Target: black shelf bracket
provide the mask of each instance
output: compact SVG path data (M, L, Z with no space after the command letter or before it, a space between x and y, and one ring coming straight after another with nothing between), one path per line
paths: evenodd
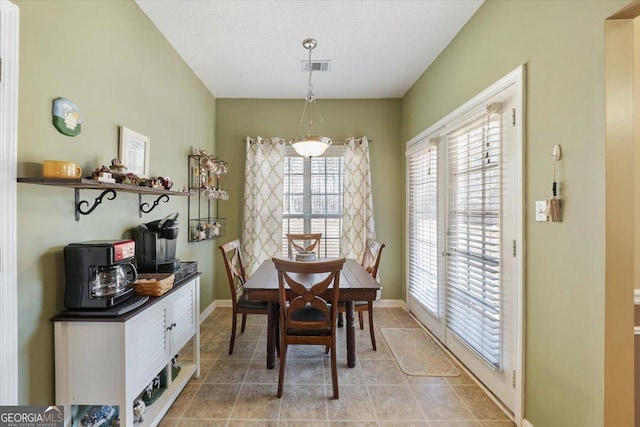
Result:
M94 201L93 205L87 210L83 210L82 205L89 207L89 202L85 200L80 200L80 189L75 187L75 220L79 222L80 214L84 215L88 215L94 211L102 202L105 196L109 195L108 200L112 200L116 198L116 192L111 189L107 189L102 192Z
M151 206L147 203L142 203L142 194L138 194L139 202L139 217L142 218L142 213L149 213L157 207L161 201L166 203L170 200L169 196L165 194L160 196L154 201L153 201Z

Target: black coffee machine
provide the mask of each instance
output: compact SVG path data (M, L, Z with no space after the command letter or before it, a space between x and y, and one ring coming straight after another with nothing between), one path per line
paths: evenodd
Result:
M174 213L162 219L139 225L133 229L133 235L135 242L135 248L138 271L142 273L172 273L176 271L180 268L180 260L175 258L176 250L176 244L179 230L178 213Z
M75 314L102 316L118 315L129 311L143 303L149 297L135 297L132 285L137 277L137 271L132 262L135 252L135 243L131 240L103 240L72 243L66 246L63 251L65 264L65 305L67 309L66 314Z

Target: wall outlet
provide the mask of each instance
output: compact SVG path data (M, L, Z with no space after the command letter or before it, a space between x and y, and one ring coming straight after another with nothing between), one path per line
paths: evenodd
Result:
M541 201L536 201L535 203L535 207L536 221L539 222L546 222L548 221L548 217L545 212L547 207L547 203L546 199Z

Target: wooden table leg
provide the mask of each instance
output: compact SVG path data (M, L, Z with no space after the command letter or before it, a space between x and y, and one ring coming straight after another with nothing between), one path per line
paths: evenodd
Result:
M273 369L275 366L275 346L279 344L276 342L276 327L278 327L277 317L278 313L276 308L278 303L275 301L268 301L268 319L267 342L267 369Z
M346 332L347 338L347 364L349 368L355 367L356 358L355 349L355 334L354 309L354 303L351 299L350 301L346 301L346 316L347 328Z

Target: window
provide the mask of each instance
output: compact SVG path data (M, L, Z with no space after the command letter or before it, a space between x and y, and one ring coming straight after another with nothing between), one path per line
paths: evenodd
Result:
M478 117L465 123L448 134L448 175L449 201L447 211L447 247L446 256L447 296L446 300L447 326L486 361L496 368L501 368L501 341L500 337L501 299L501 184L501 139L502 119L501 108L493 104Z
M438 248L438 148L437 139L409 157L408 165L409 180L410 184L408 196L411 214L409 220L409 235L413 237L409 239L409 290L421 304L436 318L440 318L440 307L438 295L438 261L439 257Z
M282 256L287 257L287 233L322 233L320 256L328 258L336 258L340 256L340 241L342 229L344 160L342 154L342 147L332 145L323 157L305 158L295 155L293 151L288 151L285 157L285 167L284 174Z
M519 67L435 123L407 143L406 159L407 183L407 307L507 408L517 412L522 401L523 296L524 176L523 164L524 94L523 87L524 67Z

